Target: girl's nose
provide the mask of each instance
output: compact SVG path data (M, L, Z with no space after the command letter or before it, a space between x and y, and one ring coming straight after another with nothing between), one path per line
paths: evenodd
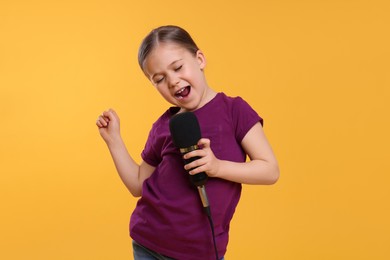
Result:
M179 85L180 79L176 77L172 77L170 80L170 82L169 87L172 88L173 88Z

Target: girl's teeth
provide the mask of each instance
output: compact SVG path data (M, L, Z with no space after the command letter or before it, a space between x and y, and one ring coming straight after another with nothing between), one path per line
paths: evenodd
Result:
M190 88L188 85L187 87L185 87L179 90L175 93L175 96L178 98L183 98L189 94Z

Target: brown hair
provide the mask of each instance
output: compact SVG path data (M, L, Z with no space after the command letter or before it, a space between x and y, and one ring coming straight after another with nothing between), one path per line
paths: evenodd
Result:
M177 44L187 49L191 53L195 54L199 49L189 33L182 28L177 26L171 25L163 26L154 29L146 36L142 42L138 52L138 63L143 71L143 64L149 53L160 43L165 43L169 42Z

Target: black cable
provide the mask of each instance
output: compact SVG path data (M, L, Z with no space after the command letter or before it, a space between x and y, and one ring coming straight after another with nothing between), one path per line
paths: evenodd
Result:
M219 260L218 252L216 242L214 226L211 213L209 201L207 195L206 189L204 184L202 185L197 185L198 190L202 204L206 214L207 215L209 220L212 233L213 240L215 253L216 255L216 260Z
M218 252L217 248L215 235L214 226L211 214L210 207L209 205L208 207L204 207L206 213L208 217L212 233L212 235L214 247L215 252L216 256L216 260L219 260Z

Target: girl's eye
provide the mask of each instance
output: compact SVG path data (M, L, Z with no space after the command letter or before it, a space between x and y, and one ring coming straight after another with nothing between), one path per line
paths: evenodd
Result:
M174 70L176 71L179 71L182 67L182 65L178 67Z
M154 82L157 84L161 83L164 79L164 77L158 79Z

